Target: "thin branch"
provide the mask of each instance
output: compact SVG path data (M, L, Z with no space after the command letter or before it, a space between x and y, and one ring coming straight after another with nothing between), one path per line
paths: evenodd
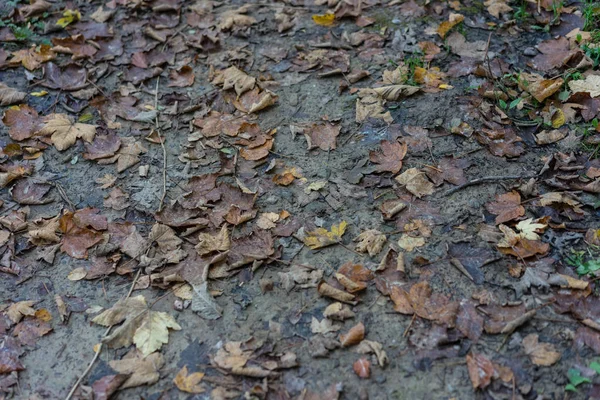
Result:
M167 167L167 157L166 150L163 139L160 132L158 116L158 93L160 77L157 77L156 87L155 92L155 109L157 112L155 119L155 126L160 142L163 154L163 169L162 173L163 177L163 191L162 195L160 199L160 203L157 211L159 212L163 209L164 200L166 196L166 185L167 175L166 171Z
M476 179L454 188L447 191L442 196L447 196L457 192L467 187L481 184L489 182L493 182L507 180L525 179L529 179L537 177L537 175L516 175L512 176L489 176Z

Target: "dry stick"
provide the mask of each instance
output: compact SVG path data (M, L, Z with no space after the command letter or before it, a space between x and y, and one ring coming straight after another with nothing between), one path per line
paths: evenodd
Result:
M159 213L162 209L166 195L166 181L167 175L166 171L167 165L167 157L166 150L163 139L160 132L158 117L158 93L159 83L160 77L157 77L156 87L155 92L155 109L157 112L155 119L155 125L156 129L160 142L163 154L163 192L160 201L158 211Z
M500 181L506 180L525 179L529 179L537 177L537 173L536 175L525 175L503 176L489 176L476 179L454 188L449 190L445 192L442 196L447 196L457 192L467 187L482 184L482 183Z

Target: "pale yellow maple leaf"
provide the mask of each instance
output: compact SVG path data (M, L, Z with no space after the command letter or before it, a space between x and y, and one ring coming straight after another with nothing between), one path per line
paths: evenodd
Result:
M148 308L144 296L140 295L135 297L119 300L114 306L95 317L92 321L103 326L112 326L124 322L119 326L111 334L102 341L115 348L124 347L128 346L134 343L143 356L147 356L155 351L160 349L162 345L168 343L168 329L178 330L182 329L172 316L164 312L153 311Z
M201 372L197 372L189 374L188 372L187 365L180 370L174 379L173 382L181 392L192 393L196 394L204 392L205 390L200 384L205 374Z
M73 145L76 141L78 137L90 143L94 138L96 133L96 126L82 123L73 123L66 114L51 114L44 118L45 124L37 133L39 135L46 136L51 135L51 139L57 150L62 151L67 149Z
M37 302L33 301L22 301L11 304L7 309L6 313L9 318L13 323L19 323L24 316L31 316L35 315L35 310L31 307Z
M313 250L335 244L340 242L345 231L347 226L347 222L343 221L338 224L331 225L331 231L327 231L327 230L323 228L319 228L314 231L308 233L304 239L304 243Z
M164 358L159 352L145 356L136 350L131 350L122 360L114 360L109 362L110 367L119 373L129 375L129 377L119 388L124 389L157 382L160 377L159 370L164 366Z
M548 225L535 222L532 218L530 218L519 222L516 226L516 228L519 232L519 237L530 240L539 240L540 236L537 234L542 232Z

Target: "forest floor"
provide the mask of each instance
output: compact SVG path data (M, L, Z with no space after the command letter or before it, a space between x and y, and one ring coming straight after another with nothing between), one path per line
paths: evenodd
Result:
M197 0L9 1L0 4L0 148L0 399L393 399L553 399L600 398L600 227L598 194L600 190L600 2L548 1L295 0L253 2Z

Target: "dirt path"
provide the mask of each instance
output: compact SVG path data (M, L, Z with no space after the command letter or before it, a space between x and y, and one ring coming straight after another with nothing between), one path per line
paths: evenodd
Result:
M37 399L184 399L533 399L600 398L600 303L596 288L600 243L598 212L600 185L599 137L600 81L600 5L596 3L469 1L292 0L279 2L142 0L23 2L16 0L0 5L0 102L2 106L0 192L0 398Z

